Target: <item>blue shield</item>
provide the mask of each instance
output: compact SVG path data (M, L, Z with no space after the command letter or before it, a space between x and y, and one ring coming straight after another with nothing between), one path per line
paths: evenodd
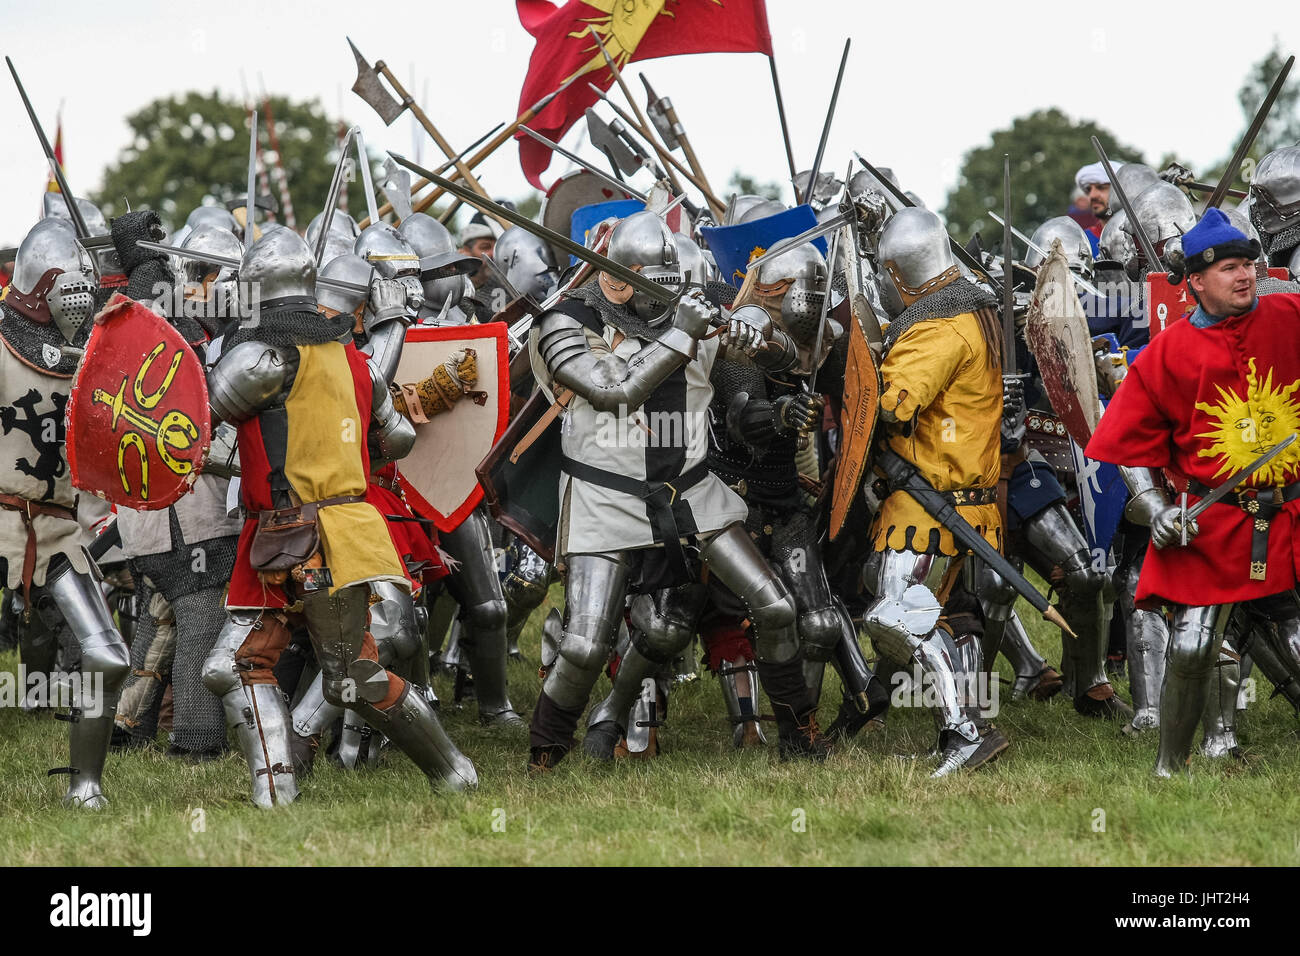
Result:
M748 263L780 240L795 236L815 226L818 220L810 205L801 205L774 215L731 226L703 227L700 231L719 268L722 279L739 288L744 279ZM827 255L827 243L823 237L813 242L823 256Z
M586 246L589 232L598 224L608 218L624 218L644 209L644 203L639 200L629 199L603 202L578 207L573 211L570 221L570 238L574 241ZM576 257L570 256L570 266L578 261Z

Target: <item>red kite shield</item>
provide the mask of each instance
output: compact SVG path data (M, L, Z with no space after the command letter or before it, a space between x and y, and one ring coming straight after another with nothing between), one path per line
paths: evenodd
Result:
M205 375L199 357L172 326L147 307L117 293L97 318L77 373L67 411L67 452L73 485L115 504L140 511L166 508L187 492L202 470L210 444L211 426Z
M398 462L398 478L409 504L419 514L432 520L441 532L456 528L481 501L484 493L474 470L504 432L509 422L510 395L506 324L499 322L439 327L416 326L408 332L394 381L400 384L420 382L459 349L474 349L479 377L475 389L483 394L463 398L449 409L416 426L416 442L410 454Z

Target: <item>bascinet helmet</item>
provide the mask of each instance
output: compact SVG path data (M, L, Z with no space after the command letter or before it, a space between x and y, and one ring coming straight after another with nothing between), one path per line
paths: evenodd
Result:
M248 247L242 259L239 271L241 296L252 296L254 300L243 303L247 315L255 303L262 311L288 309L299 311L315 311L317 307L316 291L317 269L312 251L305 240L288 229L271 232Z
M608 258L619 264L631 268L640 267L641 276L667 287L669 298L676 296L682 285L679 256L674 236L662 219L656 213L642 211L633 214L618 222L611 233L607 254ZM667 314L667 306L639 291L633 291L627 304L638 316L647 321ZM599 279L608 296L611 288L616 290L627 288L618 280L602 272Z
M91 258L77 240L75 230L70 220L51 217L41 220L31 229L18 247L11 285L4 302L29 319L42 324L52 320L68 342L75 342L82 325L94 314L95 296L98 284Z
M924 296L944 287L961 276L950 247L948 235L939 216L925 209L910 207L899 210L884 226L878 244L878 258L882 273L880 288L882 302L890 315L896 317L906 307Z
M1031 244L1025 258L1025 265L1033 269L1037 268L1051 251L1053 240L1060 239L1070 270L1086 279L1091 279L1094 271L1094 261L1087 235L1081 226L1070 216L1059 216L1048 220L1038 227L1031 237Z

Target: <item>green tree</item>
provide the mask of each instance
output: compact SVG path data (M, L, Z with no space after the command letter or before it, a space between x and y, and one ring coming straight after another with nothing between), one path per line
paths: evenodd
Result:
M193 208L205 202L223 203L244 193L247 179L248 121L243 105L218 95L189 92L154 101L126 119L133 138L105 174L103 187L93 198L109 216L121 214L127 206L155 208L169 227L179 227ZM283 163L298 225L301 231L325 202L338 153L339 121L328 118L318 102L295 103L280 97L270 98ZM360 220L366 208L360 174L347 185L349 211ZM259 116L262 156L269 170L275 158L266 138L265 116ZM270 190L279 202L279 192L272 177Z
M1001 228L988 214L989 209L1002 215L1004 154L1011 156L1012 222L1027 234L1047 219L1067 213L1074 188L1074 176L1079 167L1097 160L1089 138L1095 134L1113 160L1143 162L1139 150L1120 144L1111 133L1090 121L1074 121L1056 107L1014 119L1011 128L993 132L990 144L973 149L964 156L957 185L949 194L943 211L950 233L964 244L974 232L981 232L986 248L1000 247Z
M774 200L782 200L783 186L778 182L760 182L750 176L735 169L732 174L728 184L729 193L733 192L739 195L755 195ZM720 197L725 201L727 196Z

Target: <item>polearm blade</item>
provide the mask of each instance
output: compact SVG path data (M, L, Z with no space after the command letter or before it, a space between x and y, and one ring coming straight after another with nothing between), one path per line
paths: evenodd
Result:
M671 303L678 297L663 285L658 284L562 235L536 223L525 216L481 196L461 184L446 179L390 150L389 154L395 161L421 176L425 177L442 189L474 207L504 219L572 255L594 265L608 274L661 303Z
M804 202L810 202L815 189L815 185L835 112L842 81L845 71L851 42L851 38L846 38L832 95L808 182L808 193L804 198Z
M323 265L323 258L327 244L329 232L336 209L343 183L343 179L352 139L360 132L359 127L353 126L348 131L341 145L339 157L336 164L323 213L319 232L313 252L319 270Z
M535 140L599 178L611 187L628 194L634 198L644 202L648 201L647 196L600 170L566 149L525 125L521 125L520 130Z
M1013 225L1011 231L1013 235L1027 246L1031 250L1037 252L1045 258L1050 254ZM1076 274L1071 273L1074 282L1078 284L1083 290L1096 297L1103 297L1102 293L1093 285ZM1006 221L1003 217L988 209L988 215L1000 225L1005 225Z
M1187 519L1192 520L1233 491L1252 475L1257 472L1275 458L1284 450L1295 442L1297 435L1293 433L1211 491L1187 511Z
M991 276L983 265L949 234L949 246L954 256L972 272L983 277L999 295L1002 291L1002 285ZM876 178L902 207L915 207L915 203L896 185L855 151L854 156L862 166Z
M941 493L932 487L913 465L884 444L879 443L871 461L884 471L891 490L903 491L913 498L925 511L951 532L953 538L996 572L1049 621L1070 635L1075 636L1067 622L1042 594L972 526L963 518Z
M1011 202L1011 178L1009 154L1004 154L1004 210L1003 233L1003 314L1002 318L1003 334L1002 351L1004 375L1015 375L1017 371L1015 340L1014 302L1012 262Z
M6 55L5 60L41 145L51 171L62 195L77 233L78 239L89 239L91 235L67 181L61 166L40 123L23 85L10 58Z
M1131 203L1117 177L1104 148L1095 134L1090 140L1106 171L1111 187L1119 198L1128 218L1131 229L1151 269L1162 272L1169 271L1157 254L1154 245L1138 220Z
M254 240L255 206L257 172L257 142L258 114L254 108L250 113L250 140L247 179L247 189L245 205L245 222L244 229L245 247L251 245Z
M240 259L209 252L204 252L141 239L137 244L144 249L178 257L182 259L211 263L238 270L241 264ZM318 275L316 280L318 285L342 291L364 295L368 294L369 286L335 278Z
M361 170L369 220L372 226L379 221L377 207L368 155L365 148L363 136L358 128L355 140L358 156L358 160Z
M1206 209L1217 207L1224 199L1232 182L1237 178L1241 165L1254 142L1294 63L1296 57L1290 56L1282 68L1255 116L1251 124L1206 204Z

